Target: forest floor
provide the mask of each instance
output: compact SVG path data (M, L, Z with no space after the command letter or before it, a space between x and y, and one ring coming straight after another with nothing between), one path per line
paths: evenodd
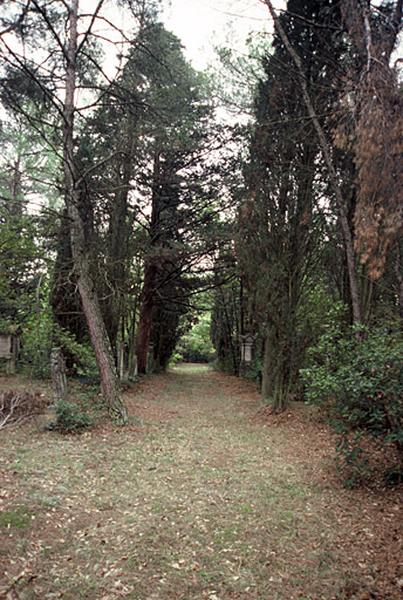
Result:
M122 598L145 600L266 600L399 599L403 573L398 574L400 506L398 489L346 490L338 480L333 465L334 444L325 425L319 425L305 406L298 404L277 419L268 419L251 384L201 367L185 366L163 375L146 378L125 394L132 417L130 425L122 430L106 423L77 437L42 431L38 420L0 431L0 597L10 599L48 599L53 598L103 600Z

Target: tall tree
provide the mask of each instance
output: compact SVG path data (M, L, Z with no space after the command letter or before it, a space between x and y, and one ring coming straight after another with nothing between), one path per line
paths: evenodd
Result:
M77 26L78 20L78 0L73 0L69 12L69 35L66 53L66 86L63 116L64 122L63 157L65 183L65 200L70 223L72 254L82 304L101 377L101 385L103 394L107 402L109 411L119 422L127 423L127 411L121 399L119 384L111 347L91 273L88 249L86 245L85 228L79 208L80 200L80 184L82 180L77 170L74 148L74 122L77 60L79 51Z
M30 18L36 27L32 26L32 47L37 43L37 32L42 28L41 35L47 37L57 49L63 66L52 55L38 65L33 58L26 59L26 54L13 47L13 43L3 37L2 41L7 63L16 70L28 77L50 102L57 117L63 122L63 138L61 142L61 151L64 173L64 196L70 224L72 255L82 304L96 357L101 379L101 388L111 414L119 421L123 423L127 422L127 412L121 400L119 386L110 345L103 320L90 268L89 255L85 237L85 227L80 210L80 197L85 180L85 173L79 172L76 157L74 136L76 110L75 97L78 79L79 61L84 56L94 23L98 17L104 2L99 0L89 21L89 26L79 40L78 25L80 18L78 0L73 0L69 3L55 9L52 2L34 0L24 10L22 17L26 22L29 37ZM58 81L63 81L65 92L64 101L60 100L57 91ZM66 17L68 25L67 38L63 39L62 30ZM43 136L48 143L53 144L53 136ZM17 109L29 117L20 105ZM40 54L40 47L35 51Z
M401 181L403 171L401 157L401 134L403 127L403 103L397 70L397 63L392 64L392 56L401 30L403 4L402 0L383 2L374 8L369 1L355 2L343 0L341 6L344 20L352 48L357 56L348 73L346 96L350 94L350 103L344 102L343 106L346 112L343 140L350 140L358 170L357 177L358 186L357 205L355 215L356 247L361 255L361 261L367 265L370 277L375 280L382 276L389 251L394 249L397 261L401 252L398 247L403 225L402 205L403 201Z
M313 101L305 71L306 67L298 52L293 46L287 33L270 0L265 0L275 25L276 30L290 57L292 62L296 68L303 99L305 106L314 128L328 172L330 182L332 186L345 247L354 322L358 324L362 321L362 314L356 270L353 236L349 225L346 204L343 196L336 169L332 156L332 148L330 142L327 138L324 128L321 124ZM314 22L317 12L313 12L310 22ZM290 10L289 14L298 14Z
M209 119L211 112L204 90L205 83L201 75L197 74L185 60L179 40L157 22L145 29L141 42L129 58L127 72L133 69L144 77L136 89L147 111L140 116L138 135L145 140L137 151L144 165L138 180L144 197L150 204L150 216L145 226L147 234L145 242L147 250L144 257L144 281L141 295L137 344L138 371L143 374L147 368L147 356L150 342L153 341L155 364L164 369L178 337L179 318L186 310L187 283L184 275L205 251L206 245L201 243L199 232L212 218L207 206L214 200L208 182L212 169L206 166L207 157L219 142L212 134ZM163 322L165 330L160 329Z
M318 127L324 131L315 114L324 114L329 108L332 98L330 85L337 44L330 36L327 28L338 19L336 3L331 0L325 3L312 0L297 2L290 0L277 28L273 53L265 62L265 76L259 87L256 102L256 121L252 138L250 163L247 169L250 198L241 205L239 220L239 237L237 252L248 296L252 299L264 344L262 396L271 401L274 410L283 410L294 390L303 353L303 342L297 334L299 309L309 287L310 275L317 262L318 243L321 237L323 218L319 209L320 199L324 192L323 173L317 159L323 151L321 140L314 135ZM295 88L302 80L306 98L315 98L314 119L295 92ZM289 51L290 43L298 58L297 65ZM355 307L355 316L359 317L359 308ZM313 28L312 22L320 26Z

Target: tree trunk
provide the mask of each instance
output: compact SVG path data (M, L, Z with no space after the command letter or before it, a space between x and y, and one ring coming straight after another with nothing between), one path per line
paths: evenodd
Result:
M134 378L137 374L137 367L136 344L136 324L137 306L138 298L136 293L134 296L134 303L131 312L130 326L128 328L128 378L130 379Z
M292 379L290 369L290 362L291 358L289 349L287 345L288 339L277 330L274 324L268 326L268 328L265 339L264 350L264 357L262 377L262 388L261 392L263 401L270 404L273 411L277 413L282 412L286 408L289 401L292 385Z
M151 332L154 303L154 294L156 271L156 267L152 264L148 264L145 268L144 283L142 293L142 297L138 331L136 348L137 358L137 372L144 375L147 371L147 359Z
M402 270L401 249L401 245L399 241L396 244L396 252L395 269L397 288L397 292L399 308L399 313L401 318L403 318L403 277Z
M271 354L271 343L269 334L267 333L265 338L264 347L264 353L262 373L261 393L263 401L269 401L272 395L273 387L272 389Z
M119 173L120 165L115 168L119 174L116 182L118 189L115 195L109 218L107 272L108 287L105 291L106 300L102 306L106 326L111 344L113 349L117 348L117 341L120 321L124 310L124 296L123 285L127 272L128 245L130 232L128 221L128 196L133 167L133 159L135 143L132 128L127 123L126 127L129 131L125 137L122 173Z
M349 279L350 291L353 315L353 321L357 324L362 322L362 312L358 288L357 277L355 267L355 258L352 235L349 227L346 208L342 195L336 171L331 156L330 145L326 138L324 131L317 116L309 93L307 84L303 69L301 58L291 45L287 35L278 17L270 0L265 0L267 6L272 17L278 33L287 50L296 66L300 76L300 83L304 102L317 134L319 142L325 161L336 200L337 209L345 247Z
M78 177L74 157L73 133L74 129L74 97L76 86L78 0L72 0L69 12L69 38L66 58L67 62L66 77L66 91L64 109L64 133L63 156L65 183L65 201L71 225L71 240L74 268L77 274L79 290L83 308L96 358L101 380L101 389L111 415L118 421L123 424L127 423L128 418L126 409L121 399L119 383L113 358L111 347L102 316L98 299L91 276L89 255L85 240L85 227L78 208L79 200Z
M14 216L21 217L23 213L22 207L23 203L21 196L21 179L22 177L20 169L21 167L21 153L19 149L17 157L12 168L13 169L13 173L10 184L10 194L11 198L10 213Z
M160 242L160 223L161 201L160 195L161 171L160 155L158 151L154 157L152 190L152 205L150 225L150 245L154 255L151 259L146 257L144 276L144 282L141 297L141 304L136 348L137 358L137 369L139 374L145 374L148 370L148 360L147 360L153 320L153 315L155 302L154 299L155 289L158 267L156 263L157 258L155 250Z

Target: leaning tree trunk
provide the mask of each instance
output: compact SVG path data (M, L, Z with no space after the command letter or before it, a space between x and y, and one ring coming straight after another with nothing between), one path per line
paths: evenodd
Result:
M346 209L338 179L331 155L330 146L316 113L310 96L301 58L292 46L286 33L278 17L270 0L265 0L266 4L273 19L275 27L279 35L295 65L299 74L300 85L304 102L318 137L320 146L324 157L333 191L335 195L338 215L343 237L346 255L353 316L353 321L357 324L362 322L362 312L355 266L355 256L352 236L348 221Z
M122 424L127 423L128 418L126 409L121 399L119 383L113 358L112 350L101 313L99 302L91 276L89 256L85 241L85 231L84 224L78 208L79 190L77 171L74 159L73 133L74 129L74 97L76 86L77 32L78 10L78 0L72 0L69 11L69 22L70 28L68 45L66 55L67 66L66 71L66 91L64 109L64 133L63 158L65 181L65 198L68 215L70 219L71 240L74 268L76 272L79 292L98 366L101 380L101 389L111 415Z

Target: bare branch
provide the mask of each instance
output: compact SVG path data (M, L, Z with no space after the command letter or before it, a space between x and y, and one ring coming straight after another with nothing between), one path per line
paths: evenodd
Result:
M104 0L99 0L96 8L93 14L88 28L84 35L84 36L82 40L78 46L76 53L76 57L78 57L88 38L91 35L93 26L104 3Z
M42 6L35 0L31 0L37 10L44 20L46 24L48 29L51 33L54 39L60 48L62 52L65 59L67 60L67 55L65 47L62 41L53 26L46 11L46 7Z
M15 22L10 24L9 26L0 32L0 37L15 30L22 24L29 9L30 4L31 0L27 0L27 2L23 9L21 13Z

